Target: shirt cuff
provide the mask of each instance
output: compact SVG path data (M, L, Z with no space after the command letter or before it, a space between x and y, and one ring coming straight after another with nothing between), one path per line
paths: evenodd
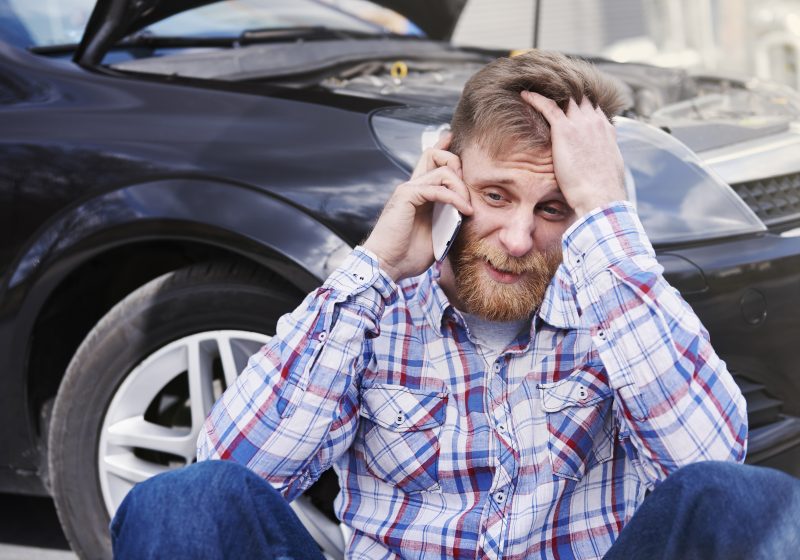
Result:
M373 294L382 300L382 304L389 303L396 295L398 289L396 285L388 275L380 269L379 262L376 256L370 251L358 245L348 256L337 270L333 272L323 285L322 289L329 289L336 294L338 300L343 301L348 298L365 297L371 300L375 298L369 295L370 288L374 289Z
M564 264L578 287L601 272L625 259L647 257L655 259L655 252L646 234L633 205L626 201L618 201L599 207L580 219L565 232L562 239Z

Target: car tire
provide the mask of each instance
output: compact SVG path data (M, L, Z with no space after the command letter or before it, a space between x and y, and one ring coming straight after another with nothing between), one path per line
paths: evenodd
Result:
M153 474L191 462L194 442L208 408L230 382L230 370L242 368L248 353L253 353L273 334L278 318L295 307L301 297L288 283L253 265L241 263L209 263L195 265L163 275L142 286L112 308L89 333L73 357L59 389L50 422L48 441L48 464L51 490L63 529L74 551L83 559L112 558L108 527L112 513L129 487ZM182 366L174 356L187 355L186 372L175 374ZM171 451L173 442L180 442L178 454L163 452L162 444ZM166 435L159 440L148 439L151 430ZM214 343L220 355L212 360ZM153 403L146 402L154 394Z

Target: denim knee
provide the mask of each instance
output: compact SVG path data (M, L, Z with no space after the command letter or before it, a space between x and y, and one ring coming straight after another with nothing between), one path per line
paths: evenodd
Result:
M728 505L741 501L748 502L753 492L760 493L774 491L781 491L784 502L789 503L800 500L800 480L780 471L773 469L720 461L707 461L687 465L669 476L659 487L678 489L689 492L693 495L702 496L704 501L715 500L725 500Z
M623 530L608 555L608 559L637 558L695 560L769 560L795 558L800 542L800 480L774 469L722 462L703 462L683 467L666 478L646 499Z
M747 468L740 464L718 461L707 461L691 464L683 467L668 476L666 480L659 485L659 487L675 487L686 490L697 491L707 491L713 495L719 494L723 495L728 493L735 492L735 487L741 483L741 477L746 477L750 474Z
M264 481L248 469L234 462L213 460L205 461L158 475L134 486L123 501L110 525L111 537L116 549L118 541L127 543L126 549L154 546L137 535L147 535L158 543L169 537L188 540L194 539L199 535L230 525L230 521L249 514L247 505L256 494L263 502L283 502L282 497ZM139 557L157 557L147 553Z
M234 503L250 490L253 484L264 485L263 481L247 468L232 461L208 460L158 475L134 486L121 505L118 515L124 518L138 512L144 515L162 515L167 513L154 508L155 504L170 504L170 515L189 513L198 509L211 514L219 508L207 508L206 505L225 503Z

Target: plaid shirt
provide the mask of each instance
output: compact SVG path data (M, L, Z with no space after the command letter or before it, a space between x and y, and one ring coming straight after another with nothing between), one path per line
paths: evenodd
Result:
M747 436L745 402L695 314L661 275L662 269L631 205L615 202L577 221L563 236L564 259L532 321L491 365L484 360L458 311L450 305L437 282L438 268L395 285L379 268L372 255L357 247L339 270L293 312L279 320L276 336L251 361L241 376L213 408L199 442L199 458L231 459L248 466L292 499L305 490L329 466L337 469L342 490L335 504L341 520L354 530L347 557L368 560L383 558L601 558L651 488L681 466L703 460L743 461Z

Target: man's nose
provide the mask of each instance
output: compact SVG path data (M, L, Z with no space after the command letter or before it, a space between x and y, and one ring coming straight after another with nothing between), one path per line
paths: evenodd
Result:
M515 257L521 257L526 255L534 248L534 218L532 213L527 215L517 215L512 218L509 223L505 223L500 233L500 241L508 255Z

